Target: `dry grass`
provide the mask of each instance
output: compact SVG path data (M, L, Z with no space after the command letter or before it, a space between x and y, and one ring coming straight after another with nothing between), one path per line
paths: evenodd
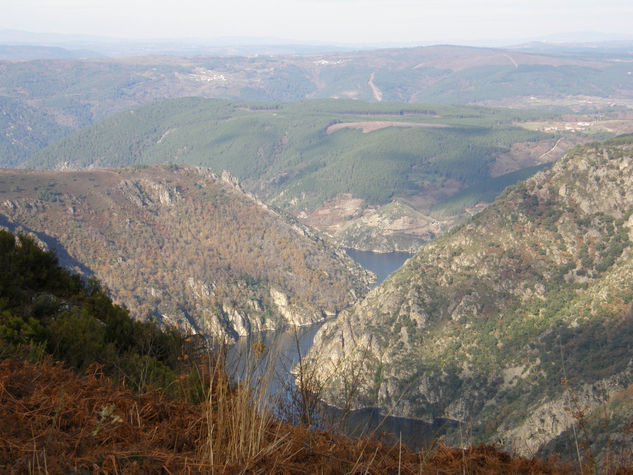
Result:
M210 383L209 400L199 405L170 400L158 392L140 396L125 388L113 386L96 370L82 377L49 361L36 364L20 361L3 361L0 368L0 473L207 473L356 474L569 473L570 467L559 463L510 456L491 446L480 446L462 450L447 447L438 442L426 452L413 452L402 446L374 437L355 439L323 431L316 431L277 422L264 402L265 392L233 385L226 379L219 362L201 375Z
M207 360L213 362L205 379L209 388L206 416L207 428L207 438L201 455L211 468L211 473L222 472L229 466L236 467L245 467L274 450L284 438L277 432L270 433L274 423L272 409L269 405L272 400L268 393L272 376L273 364L265 364L267 371L262 372L252 365L247 365L243 380L235 387L231 384L225 371L224 357Z
M0 473L66 473L71 472L134 473L181 472L186 469L196 472L205 470L197 455L199 446L204 439L206 426L203 407L171 400L156 392L140 396L125 388L112 386L97 370L81 377L57 364L48 361L37 364L20 361L2 361L0 367Z

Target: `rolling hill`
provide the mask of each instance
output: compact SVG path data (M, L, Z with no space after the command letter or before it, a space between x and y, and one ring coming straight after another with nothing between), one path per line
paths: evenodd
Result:
M515 107L556 107L562 111L599 111L607 114L631 106L633 97L630 50L608 44L601 48L567 49L563 46L542 52L525 50L438 46L320 54L194 57L143 57L112 59L70 59L19 61L0 61L0 97L16 100L21 108L31 107L36 115L46 114L59 126L78 130L115 113L164 99L190 96L248 101L291 102L317 98L342 98L389 102L497 105ZM29 120L15 122L13 126L21 130L28 127ZM0 155L1 163L15 159L8 155Z
M205 163L218 173L227 168L250 190L280 206L290 206L296 216L334 237L339 245L378 251L414 250L475 210L474 206L516 179L511 175L490 183L484 180L557 159L573 145L633 131L631 57L626 49L605 44L602 48L530 50L445 46L274 56L161 57L0 61L0 109L6 132L0 137L0 163L4 166L40 166L51 161L35 153L73 132L98 123L93 132L109 135L104 128L126 126L137 135L119 131L109 137L117 145L104 148L86 134L78 136L93 148L71 158L73 163L104 163L125 165L131 161ZM201 113L200 104L172 101L149 110L136 108L169 98L216 98L240 101L218 106L218 113ZM504 112L480 109L460 110L446 104L474 104L515 108ZM158 136L138 122L121 118L133 109L162 133ZM316 102L293 103L323 98L356 99L357 105ZM390 208L378 208L396 202L399 212L390 217ZM185 122L189 131L178 129L178 119ZM442 201L457 192L461 193L447 204ZM185 103L193 109L190 116L183 110ZM174 114L174 120L169 119L159 114Z
M305 222L331 235L341 246L383 251L400 250L413 251L446 229L481 201L489 201L506 186L535 172L537 167L554 160L573 144L589 138L562 132L545 132L529 125L539 115L531 112L456 106L438 106L411 104L369 104L356 101L326 100L287 104L245 103L197 98L187 98L161 102L115 115L72 135L32 156L24 165L56 169L100 167L119 167L137 164L183 163L209 167L217 173L227 170L239 179L244 188L264 200L287 210Z

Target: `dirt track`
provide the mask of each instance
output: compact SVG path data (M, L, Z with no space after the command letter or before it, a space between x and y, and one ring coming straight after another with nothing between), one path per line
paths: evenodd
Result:
M361 130L363 133L367 133L389 127L423 128L450 128L451 126L444 124L431 124L408 122L386 121L366 121L364 122L350 122L333 124L326 129L326 133L329 135L344 128L352 128Z

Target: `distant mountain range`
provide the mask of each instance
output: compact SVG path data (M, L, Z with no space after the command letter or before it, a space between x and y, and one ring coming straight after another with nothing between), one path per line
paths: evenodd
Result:
M316 43L271 37L235 37L164 39L159 38L137 39L130 39L88 35L47 33L38 33L6 29L0 31L0 45L4 44L8 46L18 45L42 48L61 48L71 52L82 51L86 52L81 57L121 57L155 55L194 56L217 56L236 55L240 56L271 55L311 54L395 48L405 48L443 44L462 46L512 48L517 44L530 44L539 43L552 51L565 52L569 46L573 47L609 49L616 43L633 42L633 37L593 32L579 32L527 38L520 41L500 38L476 41L451 41L415 43L368 43L364 44ZM68 56L46 56L39 59L52 58L64 58ZM32 59L26 50L25 56L19 59ZM52 54L65 54L60 51L56 53L51 51Z
M155 57L0 61L0 162L3 166L64 167L124 166L134 163L182 162L211 166L217 174L228 168L253 193L293 212L305 222L329 233L340 245L376 251L414 250L490 200L506 186L529 175L531 168L555 160L573 145L633 131L633 78L629 51L532 53L510 49L436 46L426 47L272 56ZM203 101L210 98L232 101L216 107ZM480 109L480 105L506 107L502 109ZM340 102L317 102L326 97Z
M539 53L508 49L449 46L408 48L270 56L144 57L113 59L59 60L20 62L0 62L0 95L47 111L64 125L80 128L115 112L162 99L187 96L210 97L277 102L298 101L313 98L347 98L374 101L423 102L430 103L506 105L526 107L563 106L573 109L599 109L614 103L625 104L631 102L630 52L616 49L596 52L589 47L578 54L566 54L563 48Z
M57 47L44 46L22 45L6 45L0 44L0 60L17 60L24 61L50 59L65 59L88 58L97 58L104 56L100 54L89 50L74 50Z
M314 44L276 38L259 38L237 37L206 39L130 39L85 35L42 33L33 33L15 30L0 30L0 45L5 45L8 50L17 47L13 52L13 58L4 58L0 55L2 59L46 59L74 57L93 58L110 57L119 58L135 56L165 55L180 56L235 56L307 54L375 48L375 45L360 47L356 45ZM34 58L36 48L40 50L40 57ZM35 48L31 52L24 47Z

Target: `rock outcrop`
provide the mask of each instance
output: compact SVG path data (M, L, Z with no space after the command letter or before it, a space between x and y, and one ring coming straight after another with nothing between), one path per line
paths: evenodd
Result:
M70 264L86 276L95 275L108 287L117 302L126 305L137 318L153 317L188 331L235 338L251 333L294 325L307 325L337 314L366 293L371 277L341 251L330 246L299 223L242 191L237 180L227 173L220 178L205 168L164 166L119 170L48 172L7 170L0 172L0 223L14 232L29 232L58 252L63 263Z
M496 202L466 223L428 245L351 310L322 328L309 355L329 384L327 399L336 404L349 395L348 382L355 381L354 406L378 405L396 415L432 420L448 418L462 422L476 441L501 442L509 449L532 454L578 423L579 414L589 417L633 383L631 342L633 338L633 246L633 144L629 138L575 149L551 168L505 191ZM611 411L615 420L626 412L621 409ZM448 438L459 443L458 433L449 431Z

